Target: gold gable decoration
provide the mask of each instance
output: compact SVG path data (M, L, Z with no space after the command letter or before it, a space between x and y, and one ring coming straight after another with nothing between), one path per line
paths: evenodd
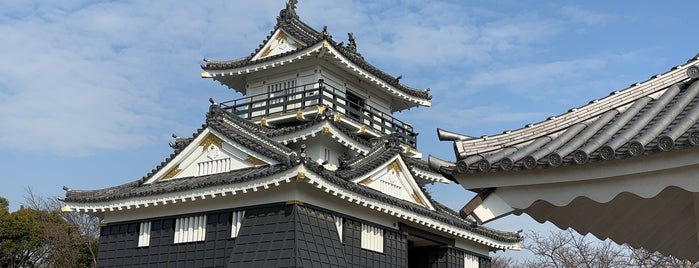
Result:
M247 162L254 165L262 165L267 164L267 163L260 159L248 154L246 161Z
M411 196L412 196L412 197L415 201L417 203L423 206L427 206L426 205L420 197L414 192L413 192Z
M163 178L164 180L172 178L180 172L182 170L179 167L179 165L177 165L168 172Z
M390 163L387 167L387 171L392 171L396 174L400 174L402 171L402 170L399 163L398 164L398 160L394 160L394 161Z
M359 184L367 185L368 184L374 181L373 180L371 177L368 177L359 182Z
M261 57L265 57L269 55L271 53L272 49L273 48L269 47L265 49L261 55Z
M216 136L212 134L208 134L206 138L201 142L200 146L202 146L204 151L205 150L212 144L220 148L222 148L222 140Z

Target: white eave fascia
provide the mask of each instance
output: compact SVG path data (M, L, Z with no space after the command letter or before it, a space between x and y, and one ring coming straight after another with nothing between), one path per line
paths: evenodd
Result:
M244 194L250 192L256 192L262 189L267 189L278 186L284 183L290 183L294 177L298 176L298 169L291 169L285 172L245 182L228 185L202 188L179 192L140 197L135 197L119 200L89 203L66 202L66 206L61 209L65 211L72 211L90 213L98 213L102 212L126 210L152 206L175 204L179 202L188 202L221 196Z
M654 76L650 79L643 82L634 84L622 90L616 91L609 96L593 101L588 104L578 108L573 108L569 112L535 124L531 124L526 127L500 134L473 139L465 141L457 141L460 154L468 155L492 151L520 143L524 140L531 139L553 133L569 127L579 122L588 120L610 110L627 105L632 101L655 92L661 90L674 84L688 79L686 72L688 68L699 63L699 58L695 58L685 64L676 67L665 73Z
M358 153L367 154L371 148L355 141L331 124L326 121L323 123L311 128L306 129L293 133L271 138L274 140L282 144L286 145L290 143L294 143L301 140L305 140L320 135L327 135L349 149ZM327 134L323 130L327 128Z
M112 201L108 202L84 203L67 202L61 210L89 213L99 213L135 209L163 205L170 205L185 202L192 202L229 195L243 194L268 189L286 183L292 183L292 179L299 178L296 182L305 182L318 189L348 202L363 206L373 210L379 212L468 240L476 242L490 247L504 250L521 248L520 243L509 243L501 242L483 235L477 234L465 229L438 221L401 208L397 206L386 204L377 200L368 198L341 187L335 185L305 168L305 166L300 166L295 169L291 169L283 173L233 185L209 187L180 192Z
M311 55L324 47L323 42L317 44L302 50L283 57L272 60L266 61L263 60L262 62L242 67L222 70L214 70L204 71L200 74L202 78L213 78L227 76L231 76L247 74L256 72L283 65L291 64L293 62L313 56Z
M430 107L431 103L429 100L417 98L409 95L405 93L372 74L360 67L355 64L350 60L345 57L338 51L331 46L327 45L328 52L324 54L329 55L340 62L339 66L352 73L387 91L391 95L397 96L407 101L421 105L426 107Z
M414 167L409 168L417 177L431 181L435 182L439 182L444 184L448 184L452 181L448 179L442 175L438 173L418 168Z
M316 52L326 52L324 54L340 61L339 65L348 71L353 73L359 77L363 78L376 86L385 90L390 94L410 102L427 107L431 107L431 101L424 99L416 98L405 93L358 66L345 57L334 48L326 41L322 41L317 44L305 49L281 58L250 65L242 67L223 70L214 70L204 71L200 74L202 78L212 78L247 74L291 63L295 61L310 57ZM324 49L328 52L323 51Z
M348 202L363 206L376 211L411 222L458 237L476 242L494 248L506 250L507 249L517 249L522 247L519 243L507 243L498 241L483 235L477 234L470 231L429 218L410 211L407 211L399 207L383 203L376 200L366 198L346 189L338 187L333 184L328 182L323 178L306 171L306 176L308 183L325 192Z

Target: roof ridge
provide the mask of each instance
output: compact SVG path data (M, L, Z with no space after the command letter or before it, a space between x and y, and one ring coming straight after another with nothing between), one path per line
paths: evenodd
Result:
M266 132L262 127L241 118L236 115L222 109L219 105L213 104L207 114L207 123L213 128L221 132L228 137L239 142L244 146L261 153L286 165L292 165L296 158L297 152L267 137ZM228 124L234 128L227 127Z
M496 135L484 135L479 138L464 139L455 141L460 143L463 150L460 154L465 155L475 153L482 153L498 149L504 146L512 145L512 137L518 137L513 140L520 140L524 136L528 136L530 140L556 132L566 128L578 122L588 120L600 115L609 110L613 109L617 109L653 93L664 90L670 85L681 82L685 82L689 79L694 79L687 73L696 72L699 61L699 55L691 59L685 64L676 66L662 74L655 75L643 82L635 83L624 89L611 92L608 96L591 101L587 104L577 108L573 108L564 113L557 116L552 116L540 122L528 124L521 128L513 130L508 130Z

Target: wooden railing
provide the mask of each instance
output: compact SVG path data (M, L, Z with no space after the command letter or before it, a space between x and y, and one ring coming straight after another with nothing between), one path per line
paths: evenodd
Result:
M415 133L412 126L392 116L367 105L361 105L347 100L345 92L325 83L322 79L317 82L293 87L278 91L255 95L220 103L221 108L237 115L242 118L252 119L279 113L287 113L315 107L322 105L345 115L354 121L384 134L396 134L399 139L412 147L416 147L417 132Z

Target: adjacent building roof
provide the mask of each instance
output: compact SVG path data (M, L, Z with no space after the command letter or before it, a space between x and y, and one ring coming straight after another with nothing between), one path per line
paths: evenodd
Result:
M526 170L538 168L553 168L561 166L580 165L641 155L652 154L699 145L699 104L699 85L697 81L699 57L695 57L665 73L657 75L646 81L634 84L623 90L613 92L607 97L592 101L588 104L538 123L528 125L520 129L505 132L495 135L487 135L477 138L441 130L437 131L440 140L453 141L457 160L453 165L440 162L433 158L434 167L450 174L461 173L503 172L513 170Z
M572 228L583 234L591 233L601 239L610 239L616 242L694 261L699 260L699 187L697 176L699 168L699 54L685 63L663 73L580 107L537 123L497 135L474 137L438 129L439 139L454 142L456 161L447 161L430 156L430 167L478 194L460 210L461 217L472 216L480 222L488 222L510 214L527 214L539 222L549 221L563 229Z

